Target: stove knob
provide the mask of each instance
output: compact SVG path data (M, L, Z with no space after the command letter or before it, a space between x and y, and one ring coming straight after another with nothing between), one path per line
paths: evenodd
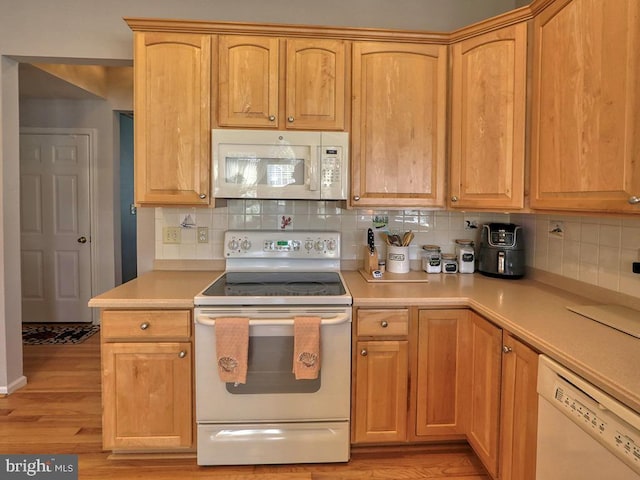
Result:
M309 251L313 249L314 243L312 240L306 240L304 246L307 251Z
M234 239L232 239L228 242L228 246L229 250L235 251L238 250L239 246L239 244L238 240Z
M241 248L244 250L249 250L251 247L251 243L248 239L244 239L241 243Z
M337 243L335 239L332 239L328 241L327 249L330 251L332 251L336 250Z
M315 242L315 250L318 251L323 251L325 247L324 242L323 240L319 240Z
M292 246L294 251L298 251L300 250L301 242L296 240L295 240L292 242Z

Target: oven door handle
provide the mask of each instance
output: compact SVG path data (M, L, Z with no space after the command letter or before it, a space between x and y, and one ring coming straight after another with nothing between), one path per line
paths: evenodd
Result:
M249 324L251 326L292 326L294 323L294 319L281 319L273 318L275 319L253 320L250 319ZM321 320L321 326L342 324L350 320L350 313L342 313L332 318L324 319ZM205 326L215 326L215 322L216 318L225 318L222 316L215 317L204 314L201 314L195 317L195 322Z

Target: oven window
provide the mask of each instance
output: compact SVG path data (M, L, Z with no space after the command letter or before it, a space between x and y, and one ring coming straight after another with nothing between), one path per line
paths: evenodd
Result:
M246 384L240 384L226 383L226 390L233 394L276 394L299 393L315 393L321 388L321 374L315 380L297 380L292 372L293 366L294 336L251 336L249 341L248 369Z

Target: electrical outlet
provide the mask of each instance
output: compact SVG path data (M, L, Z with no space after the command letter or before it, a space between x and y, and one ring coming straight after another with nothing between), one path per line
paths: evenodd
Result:
M197 227L197 242L200 243L208 243L209 241L209 231L208 227Z
M181 227L163 227L163 244L181 244Z

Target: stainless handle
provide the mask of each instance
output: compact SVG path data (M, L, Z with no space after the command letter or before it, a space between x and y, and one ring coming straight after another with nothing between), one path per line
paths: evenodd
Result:
M181 358L185 358L187 354L187 352L185 351L180 351L178 355L180 359Z
M358 201L360 200L360 196L357 195L356 194L353 198L354 201Z
M287 119L289 123L293 123L294 122L294 118L293 116L289 116Z
M640 204L640 197L636 196L632 196L628 199L628 203L632 205Z
M267 319L249 319L249 326L292 326L294 323L294 318L273 319L269 318ZM321 326L340 324L349 321L350 317L349 313L344 313L334 316L336 317L321 320ZM207 326L215 326L216 317L205 315L198 315L195 320L196 323ZM223 318L223 314L218 317Z
M361 356L367 356L368 354L367 350L366 349L362 349L360 353Z
M269 115L268 120L272 122L274 122L276 118L274 115Z
M199 193L199 197L200 199L204 199L208 196L206 194L202 193L200 195Z
M150 324L147 322L145 322L141 324L140 327L141 330L147 330L149 328Z
M82 236L77 239L77 242L81 244L85 244L87 242L87 238L84 236Z
M380 325L381 325L382 328L387 328L388 326L388 322L386 321L382 321Z
M458 197L456 196L452 196L451 199L452 202L456 202L458 201Z
M506 345L503 345L502 349L505 354L511 353L512 352L512 348Z

